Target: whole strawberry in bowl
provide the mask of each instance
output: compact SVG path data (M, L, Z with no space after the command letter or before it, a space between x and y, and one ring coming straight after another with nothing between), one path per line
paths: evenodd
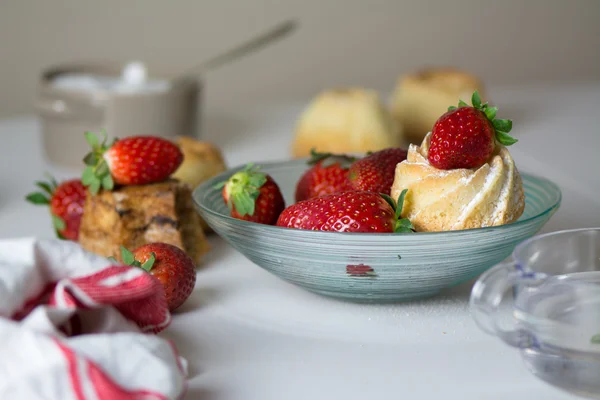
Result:
M201 184L192 194L198 210L213 230L248 260L243 268L250 268L254 264L284 280L312 292L350 301L367 302L391 302L432 296L444 289L470 279L506 258L517 244L537 232L560 205L560 190L548 180L522 174L525 189L529 199L522 217L518 221L507 225L457 231L433 232L414 232L404 212L413 194L409 189L395 199L372 191L351 189L295 202L297 185L307 170L305 159L271 163L255 163L262 173L268 175L278 186L288 207L281 212L275 226L236 218L232 214L222 195L223 187L216 184L227 181L248 167L243 166L230 170Z
M319 153L312 149L310 158L307 163L310 167L297 182L295 194L295 200L300 201L338 192L350 189L350 184L348 177L350 167L356 158L349 155L328 153Z
M400 218L404 200L407 191L405 190L401 194L396 202L388 196L366 191L345 191L331 194L303 201L290 206L281 213L277 222L277 226L297 229L340 232L386 233L399 232L412 232L413 228L409 220L404 218Z
M351 189L369 191L377 193L383 193L389 195L394 179L395 170L397 165L406 159L407 155L407 151L402 148L388 148L368 155L362 159L355 162L350 168L348 178Z
M263 224L274 224L284 207L284 200L278 185L269 175L262 172L256 166L249 164L244 169L232 175L228 180L218 183L215 187L221 189L224 202L226 203L230 211L230 215L235 218Z

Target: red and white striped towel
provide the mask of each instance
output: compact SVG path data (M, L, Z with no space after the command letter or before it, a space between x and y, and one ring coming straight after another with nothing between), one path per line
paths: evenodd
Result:
M76 243L56 240L17 239L13 240L0 240L0 399L120 400L131 399L178 399L184 395L186 373L185 360L178 356L172 343L153 334L168 326L170 318L163 290L159 282L140 268L112 265L107 259L84 252Z

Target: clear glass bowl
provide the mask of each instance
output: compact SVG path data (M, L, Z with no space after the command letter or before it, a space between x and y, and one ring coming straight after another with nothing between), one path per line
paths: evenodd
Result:
M392 302L432 296L441 290L471 279L508 257L517 244L535 234L549 219L560 205L561 193L558 187L548 180L523 174L526 202L525 212L518 222L502 226L449 232L405 234L374 234L325 232L298 230L258 224L231 218L219 190L214 188L215 184L224 180L243 167L238 167L206 181L194 191L193 196L198 210L210 226L231 245L254 263L281 278L313 292L341 299L364 302ZM259 164L263 171L271 175L280 186L287 204L292 204L296 182L307 167L304 159L284 162Z
M551 233L532 238L517 246L513 254L513 261L496 266L482 275L474 286L471 296L471 309L473 318L484 331L497 336L508 344L518 348L528 369L544 381L575 394L600 400L600 227Z

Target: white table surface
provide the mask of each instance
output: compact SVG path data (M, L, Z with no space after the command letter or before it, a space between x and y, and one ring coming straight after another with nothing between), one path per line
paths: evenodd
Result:
M164 336L171 338L189 362L190 378L187 399L275 400L318 399L468 399L557 400L573 398L532 377L521 363L518 352L478 330L468 314L467 301L472 282L464 284L431 299L394 305L356 305L320 297L283 282L251 263L217 237L211 237L213 248L198 276L196 289L190 299L175 316ZM514 134L520 141L510 150L521 170L550 178L564 191L562 207L545 227L544 232L570 228L600 226L600 82L596 83L512 88L492 88L491 94L500 108L499 116L514 119ZM45 164L42 159L39 127L35 117L0 120L0 238L26 236L53 237L46 209L25 204L22 197L33 188L33 182L48 170L63 178L77 175L77 171L61 170ZM297 101L224 112L209 110L205 113L204 138L221 146L231 166L253 161L287 159L295 119L304 102Z

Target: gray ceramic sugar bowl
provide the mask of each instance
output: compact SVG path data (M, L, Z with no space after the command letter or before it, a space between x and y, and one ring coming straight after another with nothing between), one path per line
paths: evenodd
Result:
M41 125L43 146L47 160L54 164L70 167L82 166L82 158L87 152L89 148L82 134L86 131L100 132L105 131L109 138L136 135L154 135L168 138L178 136L195 135L198 124L198 109L201 98L202 84L198 80L172 81L168 75L151 75L142 63L116 64L66 64L48 68L41 73L36 106Z

